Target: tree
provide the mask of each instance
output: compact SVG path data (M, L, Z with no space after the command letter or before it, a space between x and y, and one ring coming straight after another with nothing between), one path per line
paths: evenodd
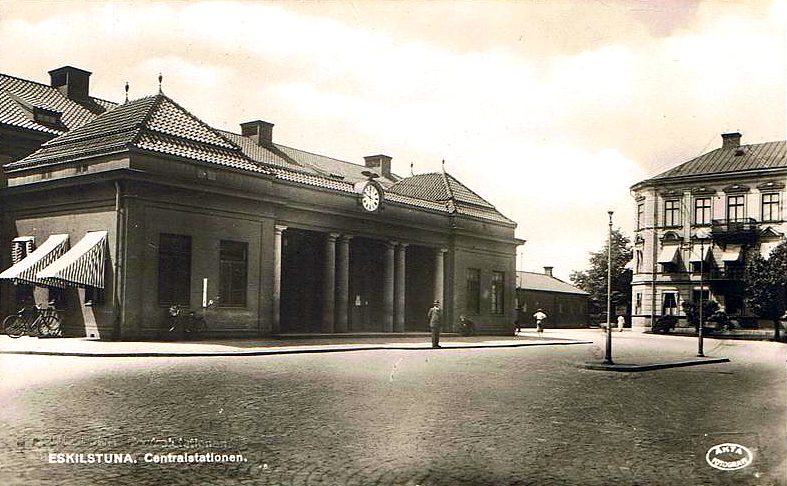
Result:
M591 313L596 314L606 312L607 298L607 269L609 240L608 238L602 249L597 252L590 252L589 269L582 271L573 271L570 275L570 279L573 284L589 294L590 303L589 307ZM626 267L633 257L633 251L630 240L618 229L614 229L612 233L611 261L611 289L612 313L618 305L629 305L631 301L631 291L632 271Z
M688 322L694 325L697 332L699 332L700 317L699 304L689 300L682 301L682 307ZM702 304L702 312L703 322L713 321L714 315L719 311L720 305L715 301L704 297Z
M774 248L767 259L758 253L753 253L749 259L745 269L745 290L748 306L754 313L760 317L773 320L775 332L774 339L780 340L780 320L787 310L787 242L783 242Z

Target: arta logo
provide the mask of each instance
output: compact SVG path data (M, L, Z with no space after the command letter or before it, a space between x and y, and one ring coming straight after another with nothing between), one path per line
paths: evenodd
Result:
M753 454L747 447L733 443L724 443L710 448L706 454L706 460L710 466L720 470L730 471L744 468L752 463L753 459Z

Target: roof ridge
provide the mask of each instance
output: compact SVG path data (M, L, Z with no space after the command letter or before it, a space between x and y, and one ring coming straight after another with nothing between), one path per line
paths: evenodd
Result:
M468 186L460 181L455 177L448 173L445 174L452 179L458 184L465 188L468 191L485 203L491 207L496 209L496 206L481 196L473 190ZM463 203L468 204L479 207L486 207L469 201L462 201Z
M152 115L161 104L165 95L161 93L154 95L155 101L152 103L144 117L140 121L134 125L133 129L138 131L129 143L132 145L134 145L138 143L143 131L155 131L149 129L145 130L145 127L152 117Z
M179 109L183 111L186 115L199 124L204 128L218 136L222 140L231 145L233 149L242 152L241 147L223 135L219 133L217 129L214 128L205 122L162 92L161 92L155 96L160 96L172 103ZM201 142L215 147L219 147L221 146L208 142ZM245 154L242 155L246 158ZM145 120L146 123L149 120Z

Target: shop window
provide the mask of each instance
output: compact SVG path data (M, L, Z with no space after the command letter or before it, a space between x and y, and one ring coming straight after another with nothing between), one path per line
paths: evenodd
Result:
M494 271L492 272L491 291L491 307L490 312L493 314L504 314L504 272Z
M160 234L159 249L158 275L159 293L158 297L160 305L190 305L191 261L191 236L168 234Z
M85 289L84 305L89 306L104 302L104 289L88 286Z
M694 224L699 225L703 225L710 224L712 219L711 208L711 198L702 197L704 198L695 198L694 215Z
M246 306L247 296L247 277L248 255L248 243L221 240L220 245L220 265L219 288L219 302L221 306L228 307L242 307Z
M678 226L681 224L680 211L680 201L676 199L677 200L669 200L665 201L665 206L664 225L668 227L673 226Z
M63 309L66 307L65 296L65 289L51 287L48 290L48 304L58 309Z
M779 193L768 193L766 194L762 194L762 221L779 221Z
M677 293L673 292L663 292L663 302L662 315L677 315L678 306L677 299Z

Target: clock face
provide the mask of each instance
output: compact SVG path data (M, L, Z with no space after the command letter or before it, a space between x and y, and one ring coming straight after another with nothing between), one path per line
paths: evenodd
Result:
M367 184L363 190L361 197L361 202L364 209L371 212L375 211L379 208L380 200L380 194L376 186L370 183L371 184Z

